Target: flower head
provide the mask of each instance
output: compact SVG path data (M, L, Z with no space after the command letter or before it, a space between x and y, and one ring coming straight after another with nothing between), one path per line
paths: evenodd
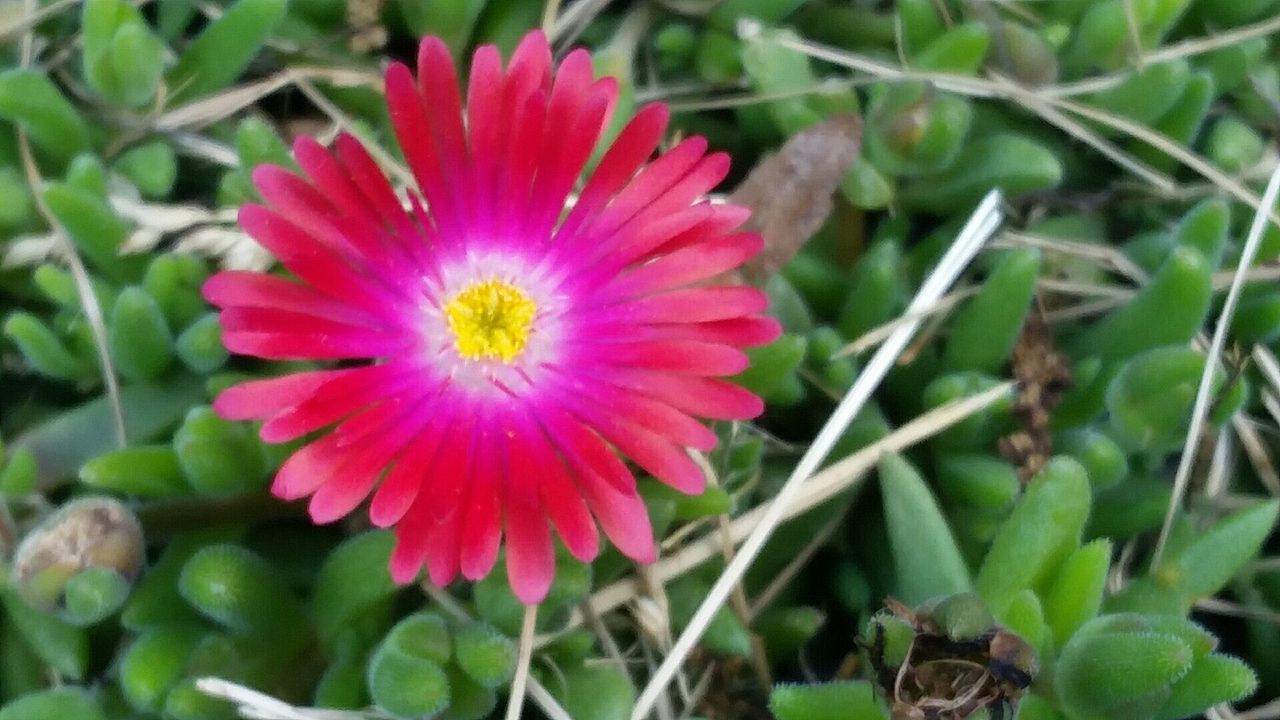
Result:
M408 67L393 63L385 77L391 122L416 183L403 201L358 141L340 135L332 152L306 137L293 146L303 177L268 165L252 176L267 204L243 206L239 222L295 276L229 271L211 277L203 292L222 312L223 341L231 351L268 359L349 361L340 366L245 383L223 392L214 406L226 418L263 420L263 440L281 443L333 426L288 458L271 488L282 499L310 497L309 513L319 524L344 517L369 497L372 523L396 529L391 574L404 583L426 566L433 583L484 577L494 566L505 534L508 576L518 598L535 603L546 594L554 571L552 525L574 557L589 561L599 549L595 522L623 553L643 563L655 557L652 529L624 456L669 486L699 493L705 480L687 450L709 451L717 438L700 419L746 419L762 412L760 399L723 379L748 365L741 348L770 342L780 333L776 321L762 315L767 298L754 288L707 284L761 250L760 236L736 231L749 212L702 198L727 174L728 158L690 137L653 161L670 113L662 104L639 110L607 151L572 203L568 201L608 121L618 93L613 79L594 80L588 53L573 51L554 69L546 38L536 31L524 39L505 68L494 46L476 50L464 104L448 49L435 37L421 41L416 82Z

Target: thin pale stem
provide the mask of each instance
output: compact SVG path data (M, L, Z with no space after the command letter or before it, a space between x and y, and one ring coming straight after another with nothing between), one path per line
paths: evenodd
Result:
M527 684L529 679L530 664L533 648L538 606L528 604L525 608L519 640L519 648L516 669L512 685L505 716L505 720L519 720L522 713Z
M1277 198L1280 194L1280 167L1278 167L1269 180L1258 211L1255 215L1238 264L1237 272L1229 289L1209 347L1180 461L1175 475L1173 491L1157 543L1153 552L1150 566L1153 573L1159 567L1172 528L1172 524L1187 489L1200 437L1214 394L1213 386L1221 355L1248 269L1257 254L1267 223L1269 209L1275 207Z

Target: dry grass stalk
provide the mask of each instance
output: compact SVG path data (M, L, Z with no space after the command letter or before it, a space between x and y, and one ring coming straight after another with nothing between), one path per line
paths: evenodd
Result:
M1228 332L1244 283L1246 273L1258 251L1267 222L1268 212L1260 208L1255 215L1242 251L1237 272L1227 295L1208 349L1204 371L1201 378L1179 464L1175 476L1172 496L1151 560L1152 573L1159 568L1173 522L1187 489L1199 442L1215 391L1213 386ZM1280 167L1278 167L1268 183L1261 204L1261 208L1273 208L1280 193Z

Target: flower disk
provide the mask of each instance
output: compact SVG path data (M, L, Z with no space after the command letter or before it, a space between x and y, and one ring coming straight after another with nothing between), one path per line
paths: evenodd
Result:
M531 604L546 596L554 572L553 527L576 559L591 560L599 550L596 524L625 555L644 563L655 558L653 532L625 457L659 480L689 494L700 492L705 480L687 450L708 451L717 439L703 421L748 419L764 409L758 397L723 379L746 369L743 348L769 343L781 332L758 289L712 283L763 249L759 235L738 231L749 212L704 198L727 174L728 158L694 136L652 159L665 132L670 111L661 104L645 107L632 118L581 185L583 171L607 125L619 91L613 79L593 79L590 55L574 50L554 69L547 39L537 31L525 37L506 66L492 45L476 50L464 101L448 48L436 37L421 41L416 78L404 64L392 64L385 77L391 122L417 185L400 196L358 141L339 135L331 152L307 137L293 145L301 176L273 166L259 167L252 177L266 204L243 206L239 222L252 237L275 255L291 276L226 270L206 282L204 296L220 308L224 343L233 352L275 360L343 361L341 365L245 383L223 392L214 407L224 418L262 421L262 439L281 443L318 433L283 464L271 489L282 499L310 498L309 513L317 523L336 521L369 500L370 520L397 533L390 572L405 583L426 566L431 581L443 586L459 574L475 580L492 571L505 535L507 575L518 598Z
M525 348L537 307L518 287L498 280L490 280L473 284L449 300L445 307L449 329L453 332L456 352L465 359L499 358L509 365Z

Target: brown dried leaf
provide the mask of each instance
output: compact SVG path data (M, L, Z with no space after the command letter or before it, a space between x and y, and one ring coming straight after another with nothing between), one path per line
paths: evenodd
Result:
M1026 481L1038 473L1052 455L1053 446L1050 428L1050 413L1061 401L1063 395L1072 385L1073 377L1069 361L1057 348L1047 324L1040 313L1031 313L1012 352L1011 369L1019 385L1014 411L1021 429L998 440L999 453L1017 467L1021 478Z
M797 134L788 140L778 152L760 162L730 196L730 202L750 208L753 214L745 229L761 233L765 241L765 250L741 268L739 279L761 286L782 268L804 245L821 226L832 210L832 196L840 182L858 158L862 135L862 120L854 114L835 115Z

